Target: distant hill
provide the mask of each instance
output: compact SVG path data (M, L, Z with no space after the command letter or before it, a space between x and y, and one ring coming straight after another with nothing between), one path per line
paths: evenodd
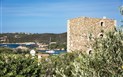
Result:
M7 36L7 41L6 39L5 43L16 43L29 42L36 42L49 43L51 39L51 42L64 43L68 42L67 41L67 33L66 32L64 33L56 34L52 33L48 33L38 34L39 33L34 34L20 33L6 33L0 34L0 38L3 37Z

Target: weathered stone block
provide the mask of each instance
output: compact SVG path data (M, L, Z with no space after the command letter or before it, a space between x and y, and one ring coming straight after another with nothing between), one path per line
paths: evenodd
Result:
M84 51L88 50L88 47L89 49L92 42L90 41L89 40L90 35L91 35L96 38L97 38L100 33L105 32L111 31L115 30L116 22L116 20L109 19L105 18L96 18L82 17L78 17L80 18L76 18L68 20L67 27L68 25L67 34L67 49L68 47L67 51L69 52L77 50Z

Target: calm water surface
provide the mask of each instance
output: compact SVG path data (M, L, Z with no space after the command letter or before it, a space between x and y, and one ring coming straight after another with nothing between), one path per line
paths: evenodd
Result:
M4 47L13 48L17 48L19 46L24 46L29 47L36 46L33 44L28 45L24 44L0 44L0 47ZM57 54L66 53L66 51L64 50L53 50L56 52L51 54ZM47 50L38 50L38 52L41 52L46 53Z

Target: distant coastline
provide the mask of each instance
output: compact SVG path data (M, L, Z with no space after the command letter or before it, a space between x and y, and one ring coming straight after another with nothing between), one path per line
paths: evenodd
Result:
M23 43L0 43L1 44L36 44L33 42L25 42Z

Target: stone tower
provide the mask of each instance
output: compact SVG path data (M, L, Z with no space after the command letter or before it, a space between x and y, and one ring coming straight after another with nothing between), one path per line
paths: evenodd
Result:
M78 51L86 51L89 47L90 49L90 43L91 45L90 40L92 37L96 37L94 38L98 37L103 36L103 33L106 32L115 30L116 22L116 20L108 19L106 17L100 18L96 18L82 17L78 17L80 18L76 18L68 20L67 25L67 52Z

